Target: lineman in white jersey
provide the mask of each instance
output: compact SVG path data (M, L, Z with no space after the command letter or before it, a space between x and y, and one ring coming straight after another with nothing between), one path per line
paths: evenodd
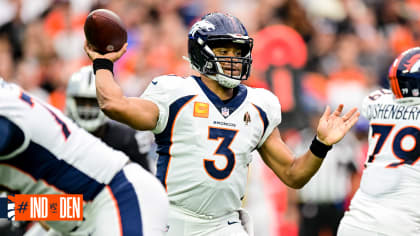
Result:
M389 72L389 77L392 90L382 89L371 93L363 102L362 114L370 120L369 139L369 151L360 186L351 203L349 212L346 213L340 224L338 235L343 236L356 235L360 236L381 235L402 235L409 236L420 235L420 205L418 201L420 194L420 101L419 93L420 87L420 48L413 48L401 54L394 62Z
M277 98L271 92L261 89L253 89L240 84L241 80L247 79L250 71L253 40L248 35L242 23L235 17L219 13L213 13L205 16L192 26L189 36L189 59L194 69L200 72L200 76L192 76L184 79L176 76L163 76L154 79L144 93L141 98L130 98L124 97L121 90L113 79L112 69L113 63L125 52L127 44L118 52L101 55L91 50L87 44L84 49L93 61L96 78L98 101L104 112L110 117L140 130L152 130L156 135L159 157L157 171L157 175L167 190L170 201L169 228L168 235L253 235L249 219L240 207L247 179L247 167L250 161L250 153L254 150L258 150L265 162L287 185L297 188L302 187L318 169L331 145L339 141L358 119L358 112L354 108L341 118L342 105L331 115L328 107L321 120L318 129L318 139L315 138L310 150L296 160L289 149L282 141L277 127L281 120L280 105Z
M0 185L22 194L83 194L83 221L51 221L46 224L54 230L65 235L79 235L114 236L163 235L166 229L168 206L167 198L164 190L158 180L138 165L129 162L128 157L121 152L113 150L99 140L80 128L58 110L49 105L42 102L23 91L19 86L7 83L0 78Z

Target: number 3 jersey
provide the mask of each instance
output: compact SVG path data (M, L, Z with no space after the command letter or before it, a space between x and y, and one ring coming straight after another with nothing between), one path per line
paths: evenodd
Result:
M420 205L419 201L420 187L420 105L407 105L396 102L391 91L382 89L374 92L363 101L362 114L370 121L369 134L369 150L359 190L352 200L349 213L347 212L342 222L359 227L388 235L420 235Z
M241 84L234 89L234 97L227 101L223 101L205 86L199 77L162 76L154 79L141 97L151 101L159 107L159 118L154 131L157 143L159 157L157 167L157 176L166 188L171 204L181 208L187 212L199 217L216 217L228 214L240 208L241 200L244 196L248 170L248 166L251 161L250 153L260 147L281 121L280 105L277 97L267 90L250 88Z

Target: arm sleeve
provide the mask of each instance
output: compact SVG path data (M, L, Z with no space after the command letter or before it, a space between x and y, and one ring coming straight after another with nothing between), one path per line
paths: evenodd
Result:
M169 105L170 95L168 91L167 86L168 80L163 77L158 77L154 79L149 85L141 96L142 99L148 100L154 103L158 106L159 110L159 116L158 121L156 127L151 131L156 134L162 132L165 128L168 120L169 110Z
M12 154L16 153L24 148L26 145L24 132L15 124L5 117L1 116L0 117L0 159L5 159L9 158Z
M266 115L268 120L268 125L266 130L263 136L257 146L257 148L260 148L271 134L275 128L279 127L278 126L281 122L281 106L278 99L275 95L270 92L265 90L261 90L261 97L264 98L264 102L262 104L262 108L265 113L266 111Z

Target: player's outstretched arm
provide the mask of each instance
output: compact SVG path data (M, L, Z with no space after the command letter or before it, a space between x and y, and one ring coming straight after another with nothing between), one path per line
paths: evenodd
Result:
M264 161L285 184L293 188L300 188L304 186L316 172L322 163L323 158L317 157L310 149L304 154L302 156L295 158L292 152L282 140L279 132L276 128L258 150ZM344 105L340 105L331 115L330 108L327 107L319 122L317 133L318 140L325 145L331 145L339 142L350 129L357 121L360 114L355 107L343 116L340 116Z
M152 102L143 99L131 97L124 97L122 90L115 81L111 71L106 69L98 69L95 74L96 80L97 99L100 107L105 114L110 118L126 124L138 130L151 130L156 126L159 113L158 107ZM103 55L93 51L86 42L84 48L87 54L92 61L96 59L107 59L113 62L117 61L125 52L127 47L127 43L117 52L108 53Z

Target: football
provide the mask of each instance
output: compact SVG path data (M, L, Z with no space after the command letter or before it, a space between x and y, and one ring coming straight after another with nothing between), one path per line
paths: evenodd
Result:
M98 9L91 12L87 17L84 24L84 31L87 42L94 51L104 54L111 52L118 51L127 41L127 31L120 18L117 14L109 10L105 9Z

